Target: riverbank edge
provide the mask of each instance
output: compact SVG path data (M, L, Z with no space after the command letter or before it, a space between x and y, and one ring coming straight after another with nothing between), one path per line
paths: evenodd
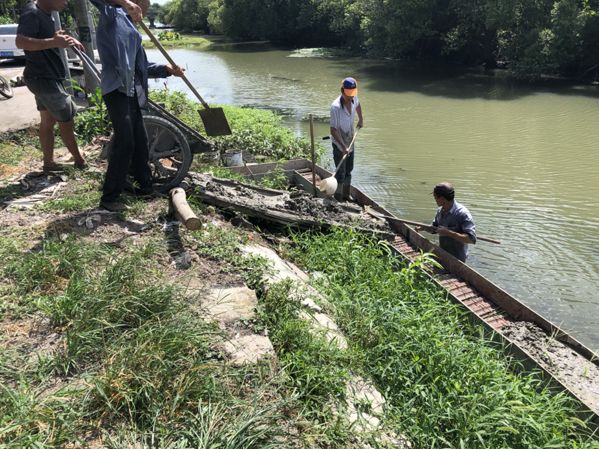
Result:
M95 199L97 204L97 198L94 198L91 194L92 189L92 184L96 186L97 188L97 183L99 180L99 175L97 171L93 171L91 175L91 184L86 183L86 190L82 192L73 191L72 194L76 193L78 197L80 193L86 193L83 203L77 203L74 198L67 201L62 201L62 198L60 196L56 198L57 202L55 202L53 207L45 212L51 212L55 206L56 207L55 212L58 212L58 222L64 223L70 221L73 226L73 214L75 213L76 219L79 220L81 208L85 211L87 207L91 207L95 204L93 200ZM134 207L139 208L136 213L141 213L142 215L147 212L151 213L156 211L154 206L150 207L150 210L146 211L146 207L136 202ZM79 182L85 179L88 175L81 177L76 174L72 179ZM41 240L45 240L50 234L45 231ZM21 220L22 223L26 223L28 225L26 227L31 224L31 220L25 219L27 220ZM253 269L249 269L249 273L251 277L254 277ZM38 223L33 225L38 229L40 228L40 224ZM139 216L133 216L133 220L139 220ZM83 226L87 227L87 221L83 221ZM40 238L39 237L31 239L34 241ZM9 324L14 327L14 322ZM220 223L217 227L222 226ZM28 170L30 168L32 168L30 164ZM14 172L11 176L15 176ZM77 226L82 227L82 224ZM30 160L27 164L31 163ZM92 220L92 226L93 224L93 218ZM78 214L75 212L79 212ZM211 214L214 212L210 212Z

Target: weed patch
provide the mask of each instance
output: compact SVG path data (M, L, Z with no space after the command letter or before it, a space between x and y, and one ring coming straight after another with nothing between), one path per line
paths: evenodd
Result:
M48 200L39 204L40 210L47 211L51 211L60 213L71 212L78 212L92 209L98 206L101 194L100 189L100 181L98 175L94 173L83 175L85 176L76 183L68 185L68 191L64 192L60 197Z
M240 150L247 151L256 156L262 156L270 160L291 159L301 157L305 157L310 154L310 145L307 139L295 137L292 131L281 125L281 117L270 111L230 106L222 106L233 131L233 135L214 138L216 149L221 151L234 150ZM150 96L153 100L162 105L173 114L193 128L205 135L205 130L197 112L198 104L190 100L182 92L172 92L165 89L158 91L151 91ZM318 152L325 151L319 145Z
M244 244L248 243L249 239L245 234L240 233L233 229L210 224L201 230L192 233L195 241L195 249L198 255L216 260L225 263L224 269L239 272L249 287L253 289L258 288L265 273L269 268L269 263L265 258L258 256L248 255L241 252L240 247Z
M584 423L575 417L575 403L563 394L552 394L535 374L516 375L514 362L504 357L502 352L483 338L481 330L469 324L463 311L448 301L443 292L430 282L414 266L407 266L389 254L386 245L358 233L338 230L329 235L311 234L295 234L291 255L310 270L324 273L316 283L334 304L337 322L358 354L362 367L386 395L398 433L404 434L418 447L499 447L520 448L557 447L593 447L593 437Z
M77 422L80 415L74 406L73 391L62 390L47 396L41 395L42 391L26 383L20 383L14 389L0 384L0 447L20 449L33 448L63 447L76 441Z

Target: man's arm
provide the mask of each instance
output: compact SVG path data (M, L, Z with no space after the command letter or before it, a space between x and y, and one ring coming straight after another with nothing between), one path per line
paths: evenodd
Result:
M147 66L148 78L165 78L172 75L174 76L181 77L183 76L184 69L177 65L173 66L169 64L165 65L149 62L148 61Z
M473 220L469 213L465 213L461 218L461 223L460 227L463 232L452 231L444 227L440 227L437 229L437 233L442 236L446 236L451 238L459 242L467 244L476 244L476 236L475 225Z
M92 4L97 7L100 12L101 13L107 16L111 16L110 11L114 11L114 5L120 6L125 9L131 18L135 23L140 22L143 18L141 7L135 3L130 0L90 0Z
M29 51L39 51L54 48L59 48L76 47L83 51L85 49L78 40L66 34L63 30L58 30L52 38L38 39L21 34L17 34L16 43L17 48Z
M358 104L356 110L358 117L357 129L358 128L362 128L363 126L363 118L361 104Z

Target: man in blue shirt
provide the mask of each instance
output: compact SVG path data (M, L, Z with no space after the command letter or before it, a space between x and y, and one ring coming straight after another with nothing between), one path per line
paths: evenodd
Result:
M179 66L161 65L148 62L143 48L141 35L134 24L141 21L149 7L149 0L139 0L135 3L129 0L91 0L100 13L97 35L98 50L102 66L101 89L114 130L114 144L109 158L100 205L107 210L116 211L126 210L126 206L118 200L127 183L127 177L130 173L138 186L134 193L147 194L152 192L152 186L147 136L142 117L141 110L147 107L148 99L148 77L163 78L173 75L182 77L183 71Z
M468 244L476 244L476 234L474 221L470 213L466 207L454 200L455 192L453 186L447 182L438 183L434 188L433 193L436 202L439 207L432 225L436 228L436 232L439 236L439 246L443 249L451 254L461 261L465 263L468 253Z

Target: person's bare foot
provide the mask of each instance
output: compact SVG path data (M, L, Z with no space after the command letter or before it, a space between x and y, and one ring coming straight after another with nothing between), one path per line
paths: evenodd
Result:
M74 168L80 170L84 170L88 168L88 165L85 159L80 159L82 160L76 161L74 163Z
M45 173L61 171L63 170L63 167L59 164L55 163L57 162L51 161L53 162L44 162L43 167L43 172Z

